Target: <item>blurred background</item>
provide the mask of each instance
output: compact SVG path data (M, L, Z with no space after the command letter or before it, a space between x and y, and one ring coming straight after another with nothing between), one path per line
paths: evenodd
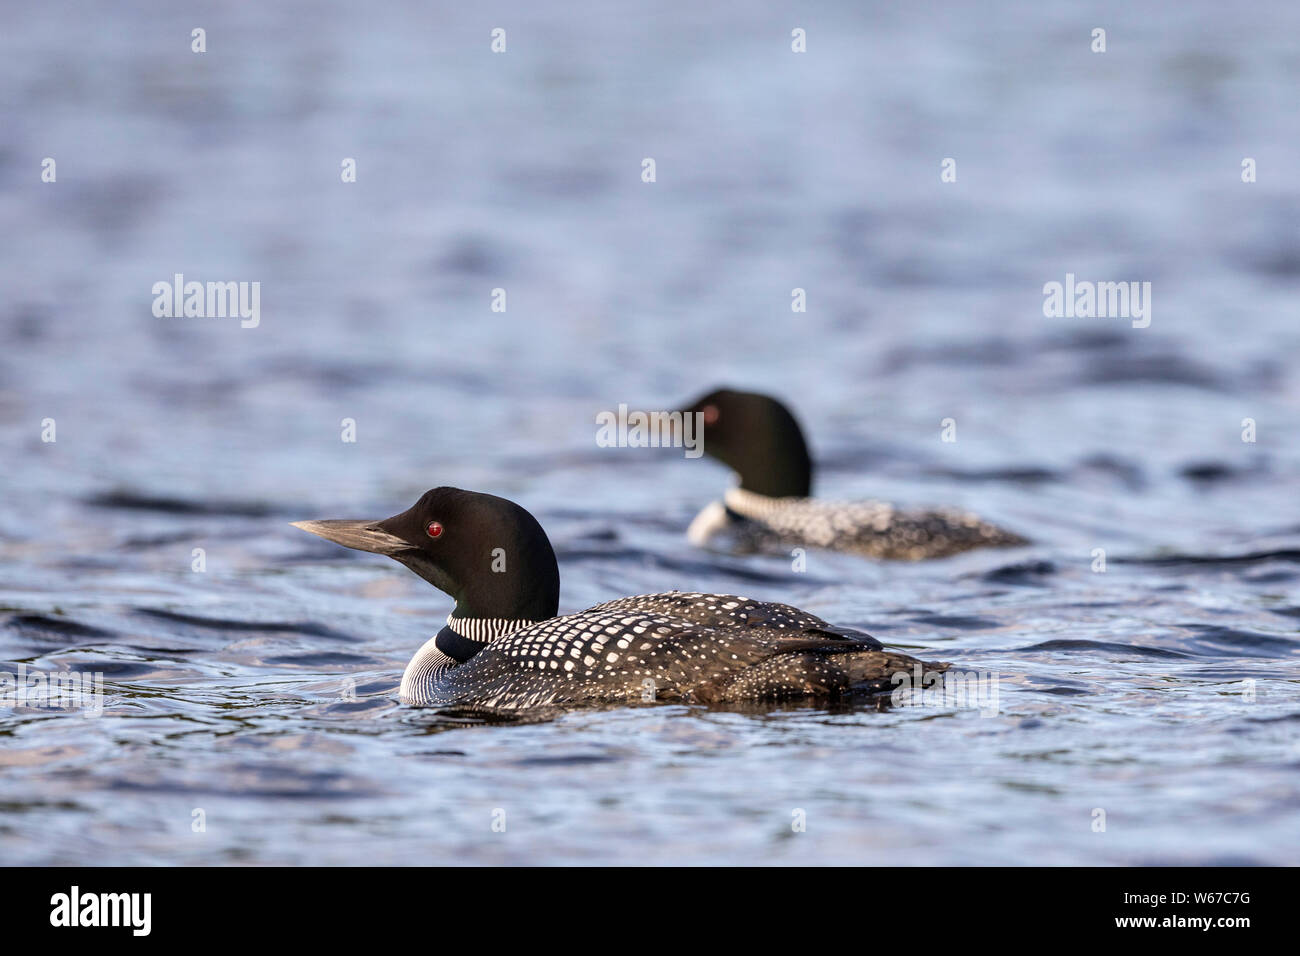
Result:
M970 863L1300 862L1297 723L1300 272L1300 8L1292 3L1138 5L751 3L423 5L54 2L7 9L0 44L0 441L0 666L105 672L107 712L95 719L31 708L0 707L0 858L9 863L711 862ZM564 611L629 593L695 588L781 600L1004 679L1002 713L829 711L733 713L666 707L578 713L545 725L467 728L394 706L399 671L450 608L449 600L389 561L339 550L286 527L300 517L387 517L440 483L510 496L538 515L560 552ZM705 554L686 545L685 524L731 480L719 465L672 450L597 448L597 411L672 408L721 383L774 393L788 401L809 432L821 496L968 507L1035 540L1032 551L899 566L819 553L799 575L786 559ZM1078 279L1152 283L1151 327L1116 318L1045 318L1043 284ZM186 280L260 282L261 321L155 317L153 284ZM494 807L514 814L508 835L487 830ZM790 833L791 807L808 810L808 832ZM942 419L956 419L958 441L940 442ZM792 289L806 289L807 312L791 312ZM1094 807L1117 822L1093 833Z

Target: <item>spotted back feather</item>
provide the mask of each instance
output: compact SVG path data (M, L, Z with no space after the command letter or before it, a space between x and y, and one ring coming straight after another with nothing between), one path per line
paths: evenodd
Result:
M412 702L438 706L473 704L486 709L515 710L599 700L671 700L698 702L824 697L884 690L892 672L909 670L917 661L907 656L882 651L876 639L851 629L835 627L796 608L725 595L672 592L618 599L580 612L533 624L495 640L467 662L439 674Z
M884 501L835 502L808 498L771 498L738 489L728 490L725 500L729 523L727 529L739 551L768 552L802 545L857 553L876 558L911 560L943 557L980 547L1008 547L1028 543L1023 538L987 522L973 514L952 509L925 511L900 511Z

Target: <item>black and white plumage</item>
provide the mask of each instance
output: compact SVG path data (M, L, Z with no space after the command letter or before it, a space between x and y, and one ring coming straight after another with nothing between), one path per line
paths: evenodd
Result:
M912 560L943 557L979 547L1009 547L1028 543L1024 538L956 509L902 510L882 501L835 502L811 497L812 463L800 426L784 404L768 396L720 388L703 397L684 410L684 414L698 414L704 428L701 435L703 452L730 466L739 476L739 486L726 491L723 501L709 503L690 524L687 537L698 546L722 546L741 553L770 552L804 546L859 553L874 558Z
M616 701L668 701L715 703L753 700L830 699L892 691L894 674L912 673L917 665L932 673L946 668L886 650L868 634L831 624L791 606L726 595L675 592L621 598L558 618L558 567L546 534L528 512L506 499L447 487L428 491L412 509L384 521L307 521L295 525L345 546L390 555L456 599L456 608L444 628L421 648L405 670L401 690L402 701L413 705L512 711L549 706Z

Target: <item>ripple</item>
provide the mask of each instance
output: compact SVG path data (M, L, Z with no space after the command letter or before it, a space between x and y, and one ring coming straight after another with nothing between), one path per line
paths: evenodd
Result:
M1282 636L1248 631L1216 625L1200 624L1182 624L1183 629L1199 636L1196 645L1221 653L1270 657L1296 654L1300 649L1300 641Z
M1044 578L1056 574L1058 568L1052 562L1044 560L1032 560L1005 565L980 574L979 579L992 583L996 583L1038 587L1046 584Z
M283 666L319 667L372 665L377 663L375 659L366 656L339 652L310 652L306 653L262 658L261 662L268 665Z
M97 641L114 639L118 636L116 632L100 627L83 623L73 619L33 614L14 615L6 621L4 627L14 630L27 637L64 641L68 638L74 638Z
M1147 647L1133 644L1076 639L1055 639L1018 649L1019 653L1037 651L1095 651L1121 656L1133 656L1172 659L1189 659L1192 655L1176 651L1159 648Z
M1155 567L1176 567L1185 565L1207 567L1221 567L1226 568L1263 563L1273 561L1300 562L1300 549L1280 549L1246 553L1238 555L1203 555L1179 553L1157 557L1114 557L1111 563L1139 565Z
M213 516L262 518L287 514L287 510L266 503L217 499L205 500L194 500L146 494L129 490L118 490L92 495L87 500L87 504L102 508L132 511L148 511L174 515Z
M319 623L307 621L290 622L256 621L234 618L203 616L163 609L149 608L134 608L135 613L159 619L200 628L221 631L280 633L304 635L333 640L356 642L357 638Z
M978 630L994 628L998 626L998 622L990 619L971 616L930 614L923 614L907 618L913 622L939 627L946 627L967 630Z

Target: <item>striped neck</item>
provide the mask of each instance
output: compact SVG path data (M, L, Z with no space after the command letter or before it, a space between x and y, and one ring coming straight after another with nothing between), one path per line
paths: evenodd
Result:
M447 627L460 636L474 642L485 644L505 636L537 622L525 619L512 620L493 618L466 618L456 617L454 613L447 617Z
M446 626L436 635L425 643L408 664L404 672L400 689L401 700L410 704L432 704L437 698L438 684L450 670L466 662L491 642L537 622L526 620L514 620L483 618L458 618L453 614L448 617Z
M426 705L434 702L438 683L446 673L460 663L437 647L437 635L427 641L419 650L405 668L399 690L400 698L404 703L416 705Z
M479 618L457 618L454 613L448 617L447 625L424 645L409 665L403 679L402 697L419 696L413 691L408 695L409 686L432 687L451 668L468 661L494 640L501 638L535 622L527 620L514 620Z
M797 497L771 497L736 487L727 490L724 496L724 503L729 510L742 517L762 521L800 501L807 500Z

